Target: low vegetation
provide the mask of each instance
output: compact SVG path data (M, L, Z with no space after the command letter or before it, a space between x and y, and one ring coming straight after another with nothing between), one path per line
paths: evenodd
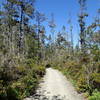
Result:
M24 98L34 94L39 82L41 78L45 73L45 67L41 66L38 65L38 66L32 62L30 64L29 60L26 64L17 66L14 68L6 68L6 69L4 68L0 69L0 100L22 100Z

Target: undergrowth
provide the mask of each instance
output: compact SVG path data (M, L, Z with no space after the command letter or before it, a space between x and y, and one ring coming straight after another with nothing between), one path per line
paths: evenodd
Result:
M0 68L0 100L23 100L24 98L34 94L36 89L38 86L38 84L41 78L45 73L45 67L40 65L36 65L32 59L30 59L26 61L25 64L20 64L14 68Z

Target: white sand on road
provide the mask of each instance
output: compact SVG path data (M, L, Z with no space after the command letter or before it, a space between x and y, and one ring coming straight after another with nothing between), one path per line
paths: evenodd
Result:
M44 98L46 99L41 98L39 99L32 99L35 100L84 100L82 96L81 96L77 93L72 85L65 77L62 73L57 70L51 68L47 68L49 69L46 69L46 74L43 79L43 82L40 83L40 87L37 91L37 93L41 93L39 94L46 96L44 97L48 97L48 99ZM51 98L55 96L58 96L59 98L60 99L55 98L53 98L55 99ZM28 100L33 100L31 99L25 99Z

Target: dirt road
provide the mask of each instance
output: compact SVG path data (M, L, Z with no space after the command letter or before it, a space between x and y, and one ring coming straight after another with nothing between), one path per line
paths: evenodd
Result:
M82 96L81 96L77 93L72 85L65 77L62 73L57 70L51 68L47 68L49 69L46 69L46 74L43 79L44 80L40 83L40 87L37 91L37 94L35 98L33 99L33 97L25 99L27 100L84 100Z

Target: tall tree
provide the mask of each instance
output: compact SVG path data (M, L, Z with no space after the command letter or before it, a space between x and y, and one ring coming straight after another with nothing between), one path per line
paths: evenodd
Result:
M80 31L80 39L81 49L84 53L85 51L85 45L86 47L85 40L86 35L85 28L86 24L85 23L85 17L87 17L89 15L85 13L85 8L86 10L85 6L86 8L86 0L79 0L80 8L79 20L77 21L79 21Z
M44 28L42 26L42 22L44 22L46 20L45 15L37 11L36 11L35 15L37 24L37 28L38 40L38 55L37 53L38 61L39 64L39 60L41 59L41 39L42 41L41 37L42 39L41 35L42 37L44 33Z
M68 21L68 23L70 26L70 31L71 43L71 52L73 55L74 50L73 49L74 44L73 39L73 28L72 23L70 18Z
M49 22L49 26L51 29L52 42L54 43L55 41L55 28L56 26L54 18L54 14L52 12L51 17L51 21Z

